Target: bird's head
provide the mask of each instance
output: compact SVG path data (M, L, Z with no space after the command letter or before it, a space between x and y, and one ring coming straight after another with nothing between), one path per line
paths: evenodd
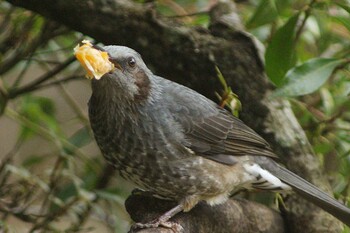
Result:
M136 103L144 102L151 98L151 80L152 72L147 67L143 61L139 53L130 48L122 46L116 46L105 46L103 47L91 46L91 52L89 48L84 56L85 60L79 57L79 48L77 49L75 54L78 59L88 71L88 76L92 78L92 83L93 95L110 98L112 96L117 101L124 101ZM100 67L109 67L101 72L99 70ZM101 54L104 55L107 53L103 61ZM97 49L99 53L96 52Z
M106 46L102 48L109 54L109 61L112 62L115 67L113 71L107 73L101 80L97 80L93 81L94 85L98 85L98 82L104 79L110 84L113 85L126 95L127 95L135 101L141 101L146 100L149 96L151 87L150 78L152 74L143 61L139 53L134 50L127 47L121 46Z

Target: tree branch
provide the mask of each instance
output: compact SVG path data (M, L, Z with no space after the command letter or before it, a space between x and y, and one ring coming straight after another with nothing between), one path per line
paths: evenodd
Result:
M41 76L34 81L22 87L16 89L12 89L8 94L8 98L11 99L15 98L20 95L34 90L39 88L39 85L48 80L63 70L73 62L75 61L75 57L71 57L61 64L57 66L53 69Z
M230 199L227 203L211 207L204 203L200 203L188 213L180 213L170 220L181 225L184 229L183 233L197 232L198 233L258 233L284 233L284 227L283 219L279 213L261 204L256 203L241 199ZM126 201L125 206L131 217L136 222L146 222L155 219L168 210L174 207L177 203L159 199L146 195L132 194ZM172 229L161 227L160 228L140 229L133 233L149 233L153 232L166 233L174 233ZM180 233L176 230L175 233Z

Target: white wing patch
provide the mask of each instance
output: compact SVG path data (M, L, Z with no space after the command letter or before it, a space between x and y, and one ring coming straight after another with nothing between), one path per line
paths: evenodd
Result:
M253 188L265 190L280 191L285 191L292 190L292 188L288 185L284 183L278 178L272 174L268 171L262 168L257 164L253 163L254 164L244 164L243 166L248 173L252 176L255 177L255 182L254 180L251 184Z

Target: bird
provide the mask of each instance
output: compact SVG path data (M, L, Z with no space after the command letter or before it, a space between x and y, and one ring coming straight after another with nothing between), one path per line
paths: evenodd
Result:
M156 75L147 67L140 54L134 50L125 46L110 45L102 47L94 45L94 49L108 53L108 59L116 68L91 81L92 93L88 105L89 118L96 142L107 161L113 165L123 178L130 181L142 189L152 193L157 196L176 201L176 206L149 223L136 223L136 227L146 227L169 226L170 218L182 211L188 212L201 201L214 205L224 203L232 194L242 190L293 191L333 215L348 226L350 226L350 209L317 187L290 171L278 162L277 156L267 142L238 118L206 97L187 87Z

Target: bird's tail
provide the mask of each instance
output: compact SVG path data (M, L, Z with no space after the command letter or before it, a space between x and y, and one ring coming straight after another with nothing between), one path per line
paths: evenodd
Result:
M269 171L284 182L292 187L294 191L304 198L318 206L334 216L344 223L350 227L350 209L336 200L326 193L307 181L285 168L276 163L275 164L275 169L269 169Z

